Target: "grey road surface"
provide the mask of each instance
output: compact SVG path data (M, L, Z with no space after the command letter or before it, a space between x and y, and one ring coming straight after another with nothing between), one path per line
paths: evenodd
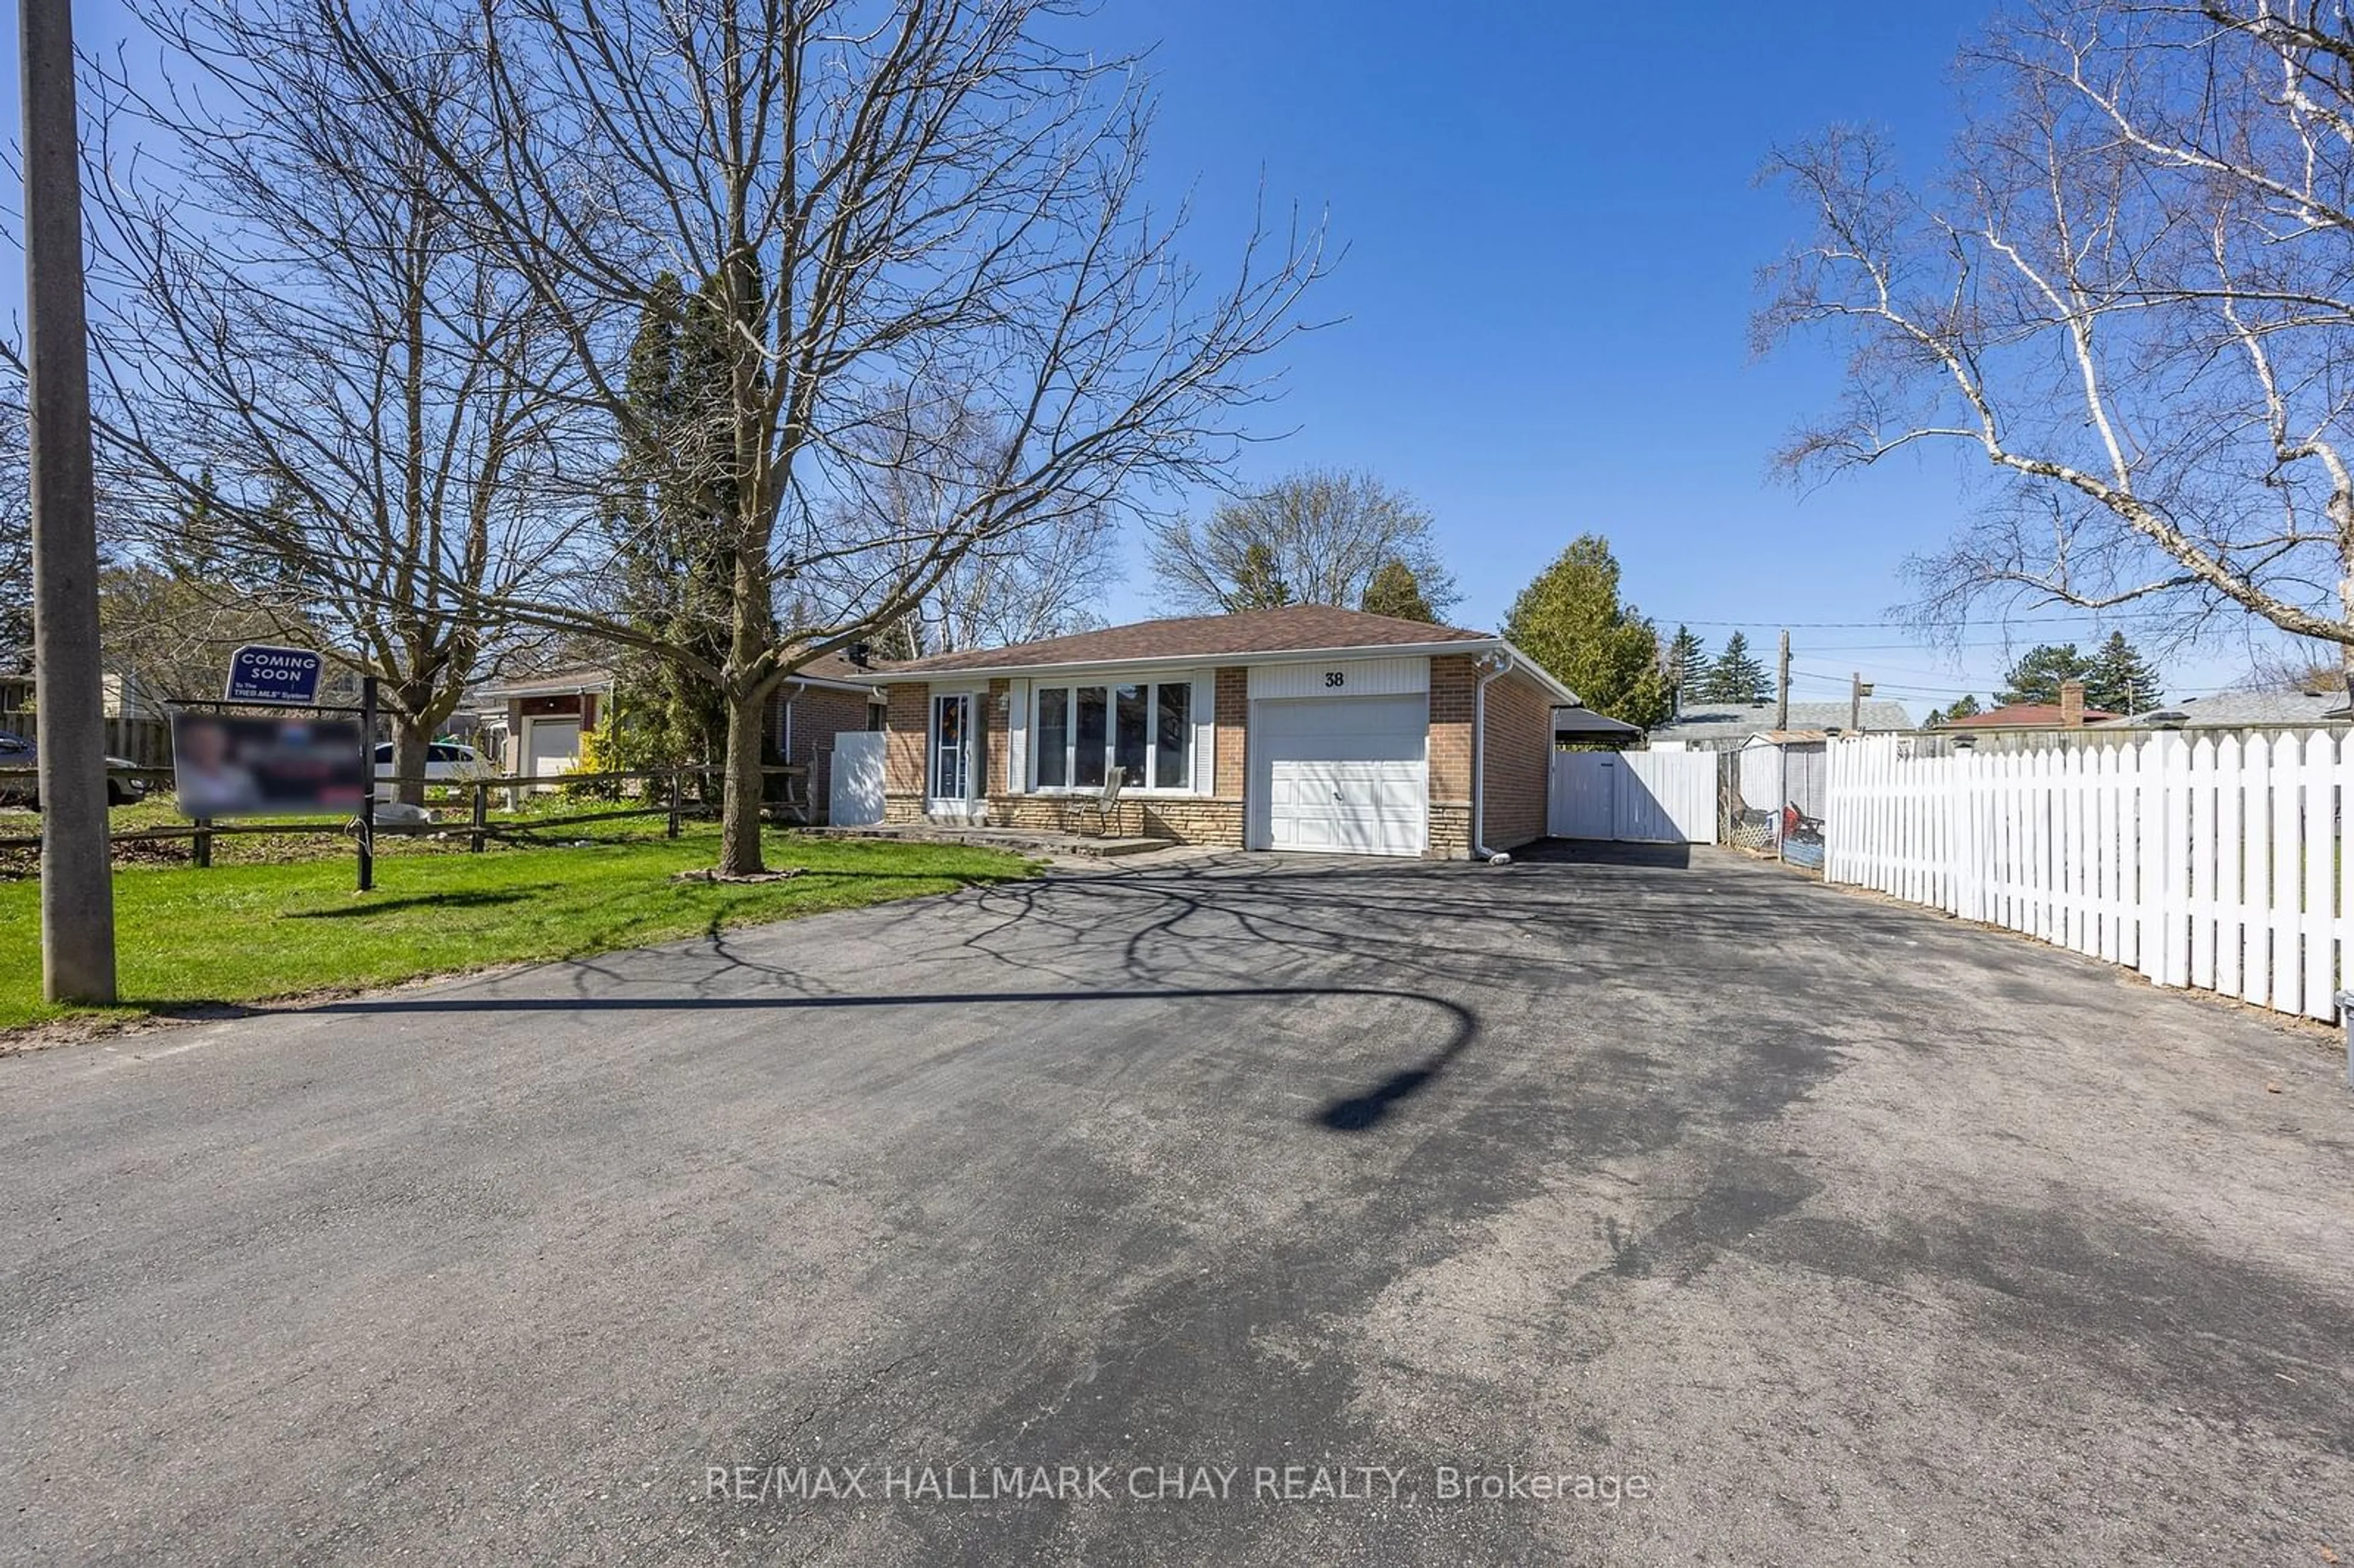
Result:
M2067 956L1699 851L1563 856L1505 869L1240 857L1049 879L428 990L53 1050L0 1061L2 1556L19 1563L2354 1563L2354 1100L2315 1041Z

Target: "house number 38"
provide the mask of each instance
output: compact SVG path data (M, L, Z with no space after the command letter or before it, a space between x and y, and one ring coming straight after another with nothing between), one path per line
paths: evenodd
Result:
M1345 684L1345 671L1328 671L1324 676L1324 683L1327 688L1340 688Z

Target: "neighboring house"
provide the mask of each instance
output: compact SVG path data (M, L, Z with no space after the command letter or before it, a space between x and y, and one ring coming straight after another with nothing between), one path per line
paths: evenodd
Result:
M502 770L535 777L556 777L578 766L582 737L612 711L613 673L603 667L583 667L495 683L478 688L470 700L481 722L483 750L499 758ZM782 762L811 768L811 798L821 810L827 797L826 771L836 733L881 729L883 698L873 673L837 654L820 657L780 685L767 715L767 742Z
M1969 716L1940 720L1935 727L1941 731L2037 730L2073 728L2112 721L2123 716L2105 710L2078 706L2072 709L2067 704L2030 704L2003 705Z
M154 691L147 681L136 675L120 672L107 671L101 674L103 716L117 719L167 720L170 711L160 694Z
M2103 725L2105 729L2226 728L2341 725L2354 719L2354 710L2344 690L2323 693L2222 693L2170 703L2160 708Z
M888 700L885 787L886 819L1070 829L1119 778L1118 832L1204 845L1450 858L1513 847L1544 835L1554 708L1577 698L1500 636L1317 605L1275 609L1150 621L1002 648L936 656L880 668Z
M1688 705L1669 721L1649 732L1651 749L1735 750L1744 746L1751 736L1781 729L1847 733L1851 722L1850 702L1840 701L1790 701L1786 723L1778 722L1775 703ZM1861 704L1861 732L1906 731L1916 727L1903 704L1888 699L1867 699Z
M610 669L588 666L552 671L491 683L476 688L468 698L480 722L482 751L496 758L503 774L553 779L578 767L584 733L593 730L610 706L614 676Z

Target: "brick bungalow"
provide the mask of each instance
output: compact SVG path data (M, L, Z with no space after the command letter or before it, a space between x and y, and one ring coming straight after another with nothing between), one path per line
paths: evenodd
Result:
M1458 858L1511 848L1544 835L1553 708L1576 697L1498 635L1324 607L1298 606L1271 610L1154 620L993 650L942 655L874 669L888 698L884 781L885 820L1073 829L1115 772L1122 781L1114 832L1227 847Z

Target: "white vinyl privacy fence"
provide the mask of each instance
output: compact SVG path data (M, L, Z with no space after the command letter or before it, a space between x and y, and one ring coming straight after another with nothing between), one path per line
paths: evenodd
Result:
M2251 732L2213 736L2163 733L2137 741L2044 745L1998 753L1944 749L1950 743L1911 736L1855 737L1831 745L1825 835L1827 880L1867 887L2137 969L2157 984L2206 989L2278 1011L2332 1020L2354 906L2354 862L2341 853L2342 804L2354 789L2354 746L2329 733Z
M1548 834L1563 838L1656 842L1711 842L1715 837L1717 767L1713 754L1692 752L1556 751L1552 756L1548 801Z

